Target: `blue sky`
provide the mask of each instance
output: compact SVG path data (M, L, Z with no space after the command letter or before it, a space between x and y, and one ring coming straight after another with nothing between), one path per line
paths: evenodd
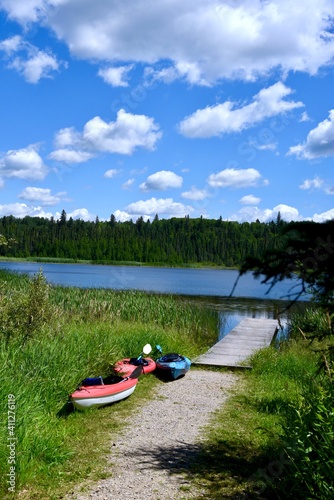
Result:
M161 0L157 2L146 0L0 0L0 100L0 215L58 217L64 208L68 217L90 220L108 220L113 213L118 221L143 219L198 216L243 222L275 220L279 211L284 220L314 220L320 222L334 218L334 67L334 2L330 0L307 0L300 2L281 0Z

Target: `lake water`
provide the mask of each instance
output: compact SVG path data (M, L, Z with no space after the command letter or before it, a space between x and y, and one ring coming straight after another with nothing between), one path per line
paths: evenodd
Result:
M88 288L108 288L118 290L139 290L149 292L187 296L192 300L201 301L211 308L217 310L220 317L220 338L229 331L244 317L250 317L277 318L285 307L285 302L291 293L296 291L297 281L286 280L277 284L273 289L269 290L269 286L254 278L252 273L248 273L240 278L235 286L239 271L233 270L141 267L137 266L120 266L77 264L36 263L24 262L0 262L0 267L14 271L31 275L35 274L41 269L48 282L52 284Z

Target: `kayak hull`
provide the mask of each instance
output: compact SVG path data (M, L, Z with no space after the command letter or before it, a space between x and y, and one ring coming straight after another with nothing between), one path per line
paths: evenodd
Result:
M156 363L153 359L149 358L143 358L139 360L132 358L125 358L115 363L114 367L114 371L119 374L125 377L130 376L136 368L138 366L142 366L143 369L142 372L144 374L150 373L156 369Z
M100 407L119 401L128 397L133 393L137 385L138 379L135 378L131 379L123 379L119 382L111 384L86 386L84 385L80 387L70 395L70 399L72 402L74 407L79 410L85 410L94 407Z
M172 380L175 380L179 378L184 376L189 370L191 365L191 361L187 357L174 353L170 353L160 357L156 361L157 371L163 376Z

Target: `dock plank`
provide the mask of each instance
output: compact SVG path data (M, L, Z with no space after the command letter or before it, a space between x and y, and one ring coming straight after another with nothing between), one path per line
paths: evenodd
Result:
M271 344L273 338L278 328L278 321L276 320L257 318L247 318L242 321L230 332L222 339L213 346L204 354L200 356L193 361L194 364L228 367L242 367L249 368L250 366L243 363L256 351Z

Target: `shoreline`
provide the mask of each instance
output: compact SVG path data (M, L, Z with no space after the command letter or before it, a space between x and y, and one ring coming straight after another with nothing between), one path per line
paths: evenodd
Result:
M208 263L202 264L198 263L192 264L193 263L184 264L154 263L147 263L131 261L102 261L84 260L65 258L53 258L45 257L27 258L6 257L0 256L0 262L26 262L46 264L65 264L98 265L120 266L137 267L166 268L176 268L183 269L181 268L197 269L230 270L239 270L239 267L229 267L225 266L211 265Z

